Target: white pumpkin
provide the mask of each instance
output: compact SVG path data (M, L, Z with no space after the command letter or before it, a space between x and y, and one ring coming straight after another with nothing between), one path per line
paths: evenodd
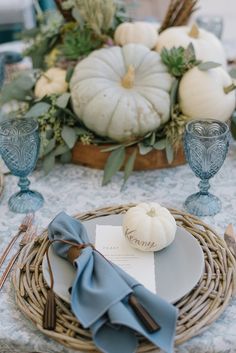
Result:
M144 22L136 22L132 23L128 22L126 22L119 25L116 30L114 36L115 43L122 46L131 43L142 44L147 47L151 49L155 47L157 43L158 36L157 29L152 23Z
M51 68L42 74L36 83L34 92L36 97L38 98L42 98L45 96L53 94L61 94L67 91L68 89L68 84L66 81L66 70L65 70L58 68Z
M96 50L86 58L77 64L70 83L71 94L74 111L87 127L99 135L106 136L118 141L125 141L133 139L157 128L169 119L170 100L169 93L171 87L172 79L165 66L161 61L159 54L141 45L133 44L129 44L123 47L114 47Z
M172 243L175 237L177 226L174 218L168 210L157 203L152 202L148 203L141 203L136 206L129 209L124 216L123 223L123 233L130 243L130 245L140 250L147 251L157 251L162 249L166 247Z
M192 119L214 119L224 121L230 118L235 108L236 101L235 96L235 92L233 91L226 93L232 84L233 83L232 79L226 71L221 67L214 68L207 71L202 71L197 67L195 67L188 71L183 77L180 82L179 89L179 103L182 113Z
M181 47L187 48L190 43L192 43L195 50L196 58L202 61L212 61L216 62L220 64L224 67L227 65L225 52L223 47L219 39L213 34L203 29L200 29L194 24L191 28L187 26L172 27L165 30L160 34L157 43L156 50L160 53L164 47L168 49L175 47Z

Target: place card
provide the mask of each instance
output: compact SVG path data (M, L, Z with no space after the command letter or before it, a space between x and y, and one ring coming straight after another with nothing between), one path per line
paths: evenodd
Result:
M142 284L148 289L154 293L156 293L155 275L155 271L154 252L144 252L134 248L130 246L130 244L123 234L122 228L121 226L101 225L96 225L96 234L95 245L96 249L100 252L109 260L120 267L126 272L133 277Z

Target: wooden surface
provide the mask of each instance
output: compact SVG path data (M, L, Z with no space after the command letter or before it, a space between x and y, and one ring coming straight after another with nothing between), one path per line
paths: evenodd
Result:
M78 164L89 167L99 169L104 169L105 164L109 154L108 152L101 152L101 150L109 146L84 145L78 142L73 149L72 154L72 163ZM177 150L173 163L169 164L167 160L165 151L153 150L147 154L143 155L137 154L137 156L134 167L134 170L146 170L159 169L163 168L172 167L185 164L185 160L183 148L182 147ZM127 158L133 152L136 147L128 147L126 154Z

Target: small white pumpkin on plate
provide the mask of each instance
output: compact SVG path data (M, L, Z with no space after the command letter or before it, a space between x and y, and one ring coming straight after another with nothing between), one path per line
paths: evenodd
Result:
M175 237L177 226L174 218L171 214L168 209L165 208L154 202L148 203L141 203L129 209L124 216L123 223L123 231L124 235L129 242L131 246L140 250L145 251L158 251L166 247L172 243Z
M201 71L198 67L194 67L186 73L180 81L179 90L179 105L182 113L191 119L215 119L223 122L228 120L231 116L235 108L236 102L233 80L225 70L221 67L212 68L207 71Z
M145 22L140 22L142 21L138 22L129 23L131 22L125 22L119 25L116 30L114 36L115 43L122 46L131 43L141 44L151 49L155 47L157 42L158 37L157 26L151 23Z
M194 23L192 27L187 26L171 27L165 30L159 35L156 50L160 53L163 48L170 49L174 47L180 47L187 48L190 43L192 43L194 48L197 60L205 61L211 61L216 62L220 64L224 67L227 67L226 61L226 57L224 49L222 44L218 38L213 34L203 29L199 29Z
M60 68L54 67L55 68L51 68L41 75L37 82L36 81L35 90L35 96L38 98L42 98L49 95L54 94L61 94L67 91L68 89L68 84L66 81L66 70L64 70Z

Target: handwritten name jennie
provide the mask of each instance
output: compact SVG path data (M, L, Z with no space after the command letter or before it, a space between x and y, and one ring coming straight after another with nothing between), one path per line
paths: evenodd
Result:
M135 230L131 230L128 228L126 228L125 231L125 236L132 244L137 245L141 248L150 249L157 246L157 243L153 241L146 241L138 239L135 236L136 231Z

